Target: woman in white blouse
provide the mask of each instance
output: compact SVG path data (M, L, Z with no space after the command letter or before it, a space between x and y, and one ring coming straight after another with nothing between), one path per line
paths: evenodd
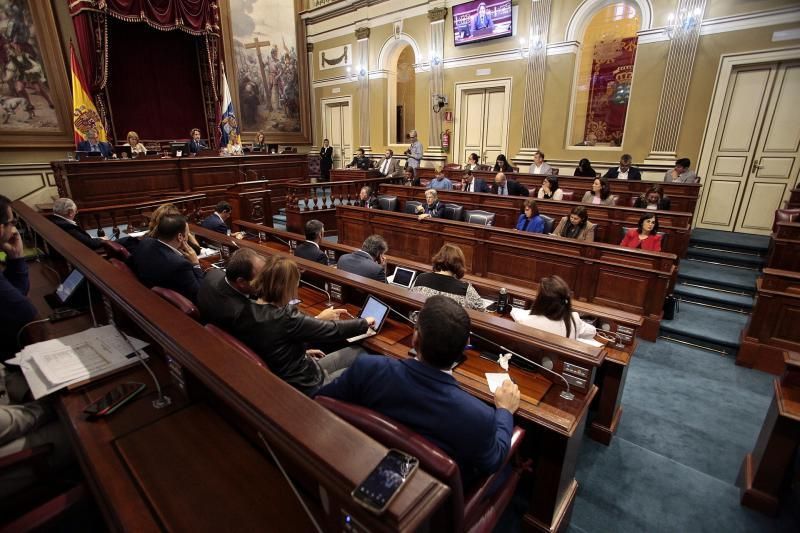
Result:
M544 178L542 185L539 189L537 195L538 199L543 199L562 200L563 196L563 192L559 187L558 178L552 175Z
M596 334L596 328L580 319L578 313L571 310L571 303L570 290L566 282L557 275L540 279L538 294L529 315L517 315L513 317L519 323L568 338L577 339L593 339Z
M534 174L543 175L549 175L553 174L553 169L549 164L545 162L545 157L544 152L538 151L533 155L534 163L530 168L530 173Z
M139 141L139 135L134 131L130 131L127 135L127 143L124 144L124 146L131 146L131 152L133 156L146 154L147 150L145 146Z

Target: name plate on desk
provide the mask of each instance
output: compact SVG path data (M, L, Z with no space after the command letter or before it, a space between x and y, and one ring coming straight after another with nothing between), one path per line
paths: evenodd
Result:
M525 299L517 298L512 297L511 301L511 305L516 308L522 309L526 309L527 305L527 301Z
M341 285L336 283L329 283L329 292L332 300L340 303L344 303L343 296L343 289Z
M165 354L165 360L169 370L171 382L175 385L177 389L181 391L188 400L189 394L187 388L185 374L182 366L178 361L168 354Z
M289 242L289 247L290 253L294 255L295 251L297 247L297 240L293 239L290 239Z
M335 264L337 259L336 260L336 255L335 250L331 249L327 249L325 252L330 263Z
M258 232L259 242L265 241L266 239L266 233L262 231L260 231Z

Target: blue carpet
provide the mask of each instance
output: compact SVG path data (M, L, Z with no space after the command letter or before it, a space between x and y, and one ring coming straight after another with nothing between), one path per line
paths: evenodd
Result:
M693 244L701 244L722 248L726 248L744 250L748 250L757 253L766 253L769 247L769 236L755 235L697 228L692 231L690 242Z
M680 264L678 275L679 280L691 280L699 284L751 292L755 292L755 282L760 273L755 270L718 265L684 259Z
M682 336L704 341L715 345L736 348L740 345L740 334L750 316L730 311L721 310L687 302L681 302L673 320L661 322L661 332L671 333Z
M761 255L756 255L746 252L739 253L725 250L708 248L694 245L688 248L687 253L688 258L698 259L725 264L738 265L758 269L764 266L766 259Z
M682 283L675 284L674 294L684 300L707 303L714 305L719 305L731 309L737 309L749 312L752 308L754 304L754 297L750 295L744 295L692 286Z

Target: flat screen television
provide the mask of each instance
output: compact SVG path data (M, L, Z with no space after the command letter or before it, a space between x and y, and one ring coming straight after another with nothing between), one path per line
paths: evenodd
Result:
M512 0L474 0L451 7L454 33L454 42L456 46L497 38L512 36Z

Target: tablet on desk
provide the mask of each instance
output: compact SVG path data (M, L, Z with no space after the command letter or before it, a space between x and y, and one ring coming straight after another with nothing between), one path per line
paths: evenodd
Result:
M74 303L73 296L84 280L84 276L78 269L73 269L64 281L60 284L55 292L44 296L47 303L53 309L57 309L70 306L70 304Z
M347 339L348 342L355 342L377 334L381 329L388 315L389 307L375 297L370 295L358 316L358 318L374 317L375 321L375 325L369 328L366 333L352 337Z
M404 286L402 287L410 288L417 273L413 270L398 266L397 266L394 273L392 277L391 283L397 285Z

